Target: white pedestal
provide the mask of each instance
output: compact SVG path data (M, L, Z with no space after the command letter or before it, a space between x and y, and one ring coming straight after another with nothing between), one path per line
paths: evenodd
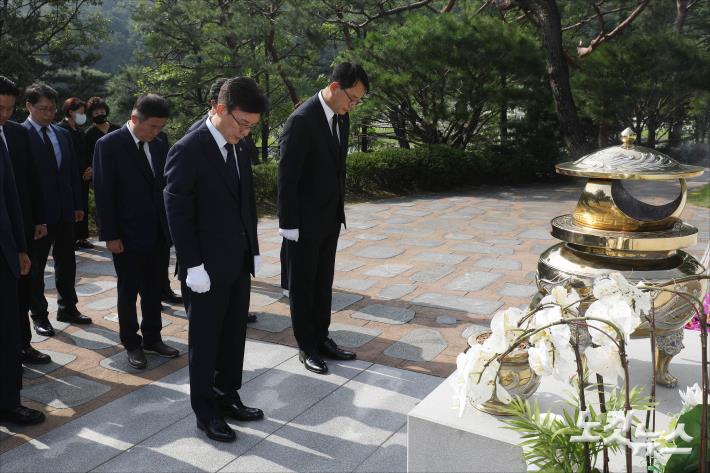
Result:
M514 431L505 429L500 417L487 414L469 406L460 418L457 410L453 408L453 391L447 379L416 406L408 415L408 439L407 462L409 472L520 472L530 470L522 459L519 435ZM678 391L701 380L700 359L700 333L686 330L684 341L685 348L673 360L670 371L679 379L678 388L670 389L658 386L655 394L659 403L656 415L656 431L664 430L668 424L669 417L678 413L682 405ZM650 380L652 376L650 342L647 338L630 342L630 361L631 386L642 385L646 387L646 394L650 394ZM537 399L542 412L549 410L559 413L565 405L559 401L571 398L563 393L571 392L571 386L563 384L547 376L531 399ZM625 471L623 455L611 458L611 471ZM644 459L634 457L634 470L645 471ZM588 396L587 401L594 403L596 396ZM646 418L639 414L640 419Z

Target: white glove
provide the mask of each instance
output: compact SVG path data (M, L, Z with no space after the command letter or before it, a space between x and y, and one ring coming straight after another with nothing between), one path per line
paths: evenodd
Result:
M204 293L209 291L211 286L210 278L204 267L204 263L199 266L188 268L187 272L186 285L193 291L197 293Z
M299 229L283 229L279 228L279 234L284 238L291 241L297 242L299 238Z
M262 263L261 260L260 255L254 255L254 272L255 276L256 274L261 268Z

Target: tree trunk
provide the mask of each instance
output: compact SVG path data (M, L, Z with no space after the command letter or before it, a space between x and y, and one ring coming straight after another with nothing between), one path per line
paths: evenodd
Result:
M410 149L410 144L407 139L406 132L403 119L401 113L404 106L403 104L396 108L401 112L391 111L389 114L389 118L393 128L394 134L397 139L400 148Z
M688 7L688 0L676 0L676 17L674 23L674 28L677 33L681 33L685 23L687 17Z
M505 91L506 91L507 79L505 72L501 72L500 85L503 92L503 97L500 104L500 108L499 131L500 141L503 145L507 140L508 134L508 118L507 113L508 103Z
M548 78L560 126L560 130L567 148L572 158L577 158L584 154L588 148L578 117L570 83L569 72L563 47L560 14L555 0L515 0L523 9L531 12L537 21L542 31L542 43L545 54L546 65Z
M265 164L268 160L268 149L270 130L270 110L267 109L263 115L261 130L262 134L261 141L261 162ZM271 95L270 84L270 75L267 67L264 72L264 89L267 97ZM268 65L268 57L269 53L266 47L264 51L266 61Z
M364 125L361 128L360 149L360 151L365 152L369 151L369 141L367 131L367 127L368 126Z
M648 129L647 138L647 146L650 148L655 148L656 144L657 121L655 116L649 116L647 123L647 131Z

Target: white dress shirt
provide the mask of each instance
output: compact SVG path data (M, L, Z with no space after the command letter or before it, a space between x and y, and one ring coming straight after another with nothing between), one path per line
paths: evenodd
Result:
M143 144L143 149L145 153L148 160L148 163L155 176L155 170L153 166L152 160L152 156L150 152L149 147L145 141ZM126 125L134 141L137 149L141 140L136 137L133 131L133 123L129 120Z
M58 167L61 167L63 157L61 151L61 147L57 136L51 124L46 127L47 129L47 133L49 137L53 147ZM35 129L39 135L42 140L44 140L44 135L42 131L43 126L33 121L31 117L28 117L28 119L31 124Z
M322 95L322 89L318 94L319 100L323 108L327 121L330 130L332 130L332 121L335 113L327 104L324 99ZM338 141L340 141L340 131L338 126L336 130Z
M224 161L226 162L228 154L227 149L224 147L229 143L220 131L216 129L216 128L209 117L206 120L206 125L217 145L222 155ZM234 155L237 160L237 173L239 178L241 178L238 163L237 151L235 145L231 144Z

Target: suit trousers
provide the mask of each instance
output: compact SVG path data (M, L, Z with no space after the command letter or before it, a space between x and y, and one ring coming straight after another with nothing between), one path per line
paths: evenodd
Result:
M164 275L163 259L165 253L169 252L169 248L163 239L155 247L153 251L144 251L126 250L122 253L112 255L117 275L117 306L119 322L119 333L122 344L128 350L137 349L142 343L151 344L161 341L162 320L161 315L161 291ZM139 328L136 305L139 294L142 319L140 326L142 337L137 333Z
M32 336L29 318L30 296L30 275L21 276L18 282L18 295L19 321L21 346L23 349L30 346Z
M300 349L309 354L314 354L320 345L326 341L331 318L332 285L334 276L334 268L339 232L339 224L337 229L323 236L300 238L297 242L288 241L287 255L288 259L288 280L290 309L294 334Z
M288 282L288 240L284 238L282 244L280 251L280 258L281 272L280 276L281 282L281 288L287 290L289 289Z
M89 238L89 218L90 218L88 209L90 182L88 181L84 181L82 177L81 186L82 200L84 208L84 220L75 223L75 241L87 239Z
M211 280L211 289L205 293L195 293L182 281L182 294L189 321L189 363L191 404L197 418L204 422L221 416L218 409L218 395L223 394L225 400L232 400L241 386L246 333L246 327L249 305L251 280L248 261L252 256L245 252L244 261L234 267L242 267L234 274L234 278L228 281Z
M17 315L18 311L17 302L17 280L14 276L3 254L0 251L0 410L12 409L20 405L20 391L22 384L22 370L20 354L20 323Z
M30 248L30 257L32 265L30 273L30 308L33 318L46 318L48 314L48 304L44 294L45 289L44 274L49 254L51 249L54 262L54 273L58 298L57 304L60 309L70 309L75 308L78 301L75 289L76 265L74 249L74 222L69 222L48 225L48 235L41 239L33 241Z

